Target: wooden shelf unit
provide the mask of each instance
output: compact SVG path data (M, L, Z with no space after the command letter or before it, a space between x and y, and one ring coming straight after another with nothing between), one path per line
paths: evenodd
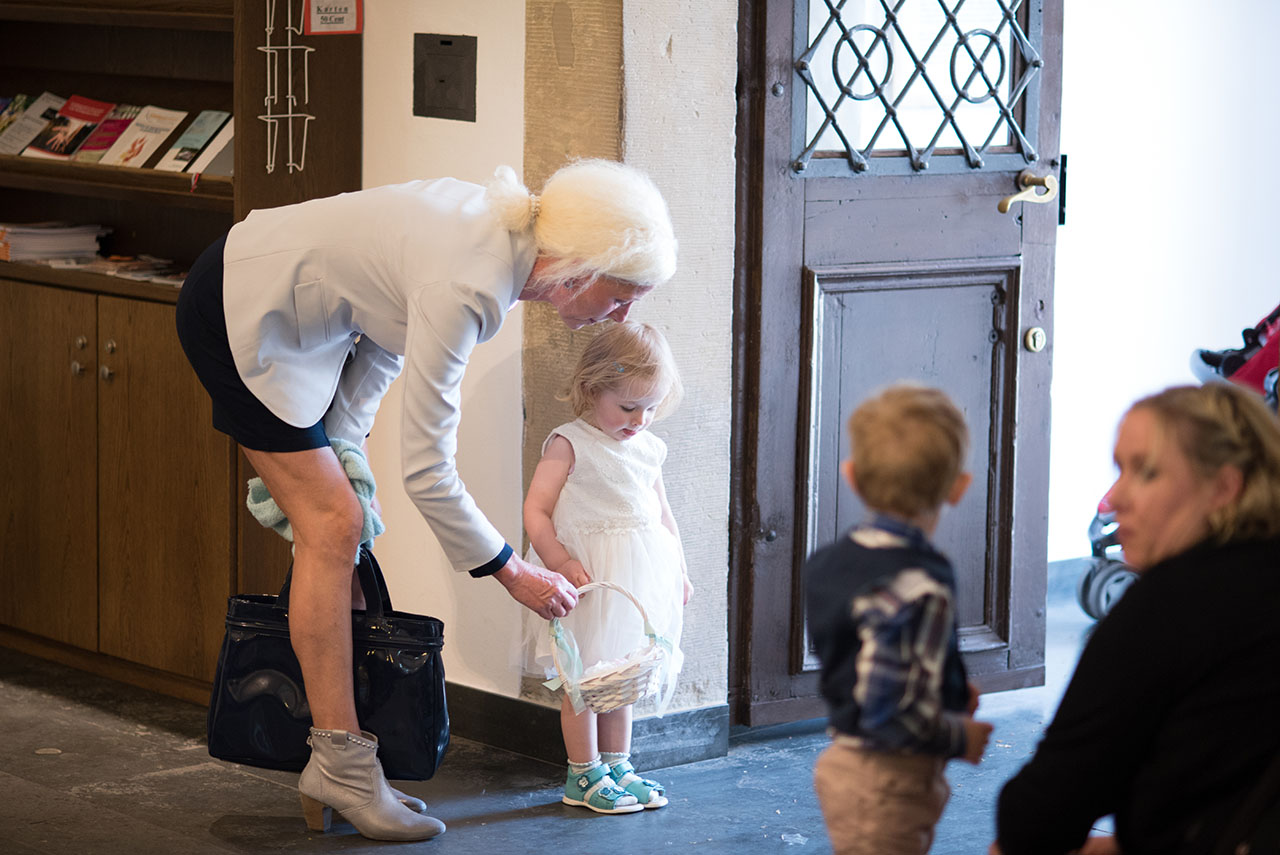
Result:
M244 483L253 473L233 442L210 426L208 398L184 359L174 331L173 310L179 291L169 286L34 264L0 262L0 400L8 405L0 435L20 459L21 475L0 489L0 644L197 702L206 702L228 594L277 588L288 564L288 544L253 521L243 506ZM268 85L262 51L268 0L0 0L2 94L54 92L116 102L187 110L189 121L203 109L229 109L236 117L234 177L193 177L182 173L0 156L0 222L62 221L111 227L104 251L170 257L182 270L248 211L359 189L361 180L362 36L294 36L315 49L308 60L308 151L302 172L287 168L283 130L277 169L266 171L268 137L261 115ZM287 1L301 14L301 0L274 0L281 21Z

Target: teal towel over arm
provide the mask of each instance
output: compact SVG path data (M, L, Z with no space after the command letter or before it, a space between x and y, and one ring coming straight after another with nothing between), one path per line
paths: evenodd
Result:
M366 457L360 447L345 439L332 439L330 444L350 481L363 511L363 523L360 542L372 550L374 538L385 531L385 526L371 504L376 491L376 483ZM272 529L289 541L293 542L293 534L289 521L271 496L261 478L256 477L248 481L248 495L245 503L252 515L265 527Z

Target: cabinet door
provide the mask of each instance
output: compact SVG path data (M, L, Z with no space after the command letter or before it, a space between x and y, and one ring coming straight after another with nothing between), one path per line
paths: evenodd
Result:
M173 305L99 296L99 518L100 652L170 672L210 681L214 673L232 575L233 515L231 484L235 465L231 440L211 428L211 402L188 365L176 336Z
M6 452L5 475L0 493L0 623L90 650L98 643L96 545L97 474L95 352L95 299L93 295L0 280L0 445Z

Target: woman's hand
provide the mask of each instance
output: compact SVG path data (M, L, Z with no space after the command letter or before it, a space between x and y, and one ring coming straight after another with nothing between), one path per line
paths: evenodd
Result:
M529 608L543 618L564 617L576 605L578 598L575 586L562 574L530 564L513 554L505 566L493 575L516 601Z
M1122 855L1121 851L1113 836L1090 836L1081 848L1073 851L1070 855ZM998 842L991 842L988 851L988 855L1003 855Z
M1079 855L1121 855L1121 851L1114 836L1107 835L1089 836L1085 843L1078 851Z

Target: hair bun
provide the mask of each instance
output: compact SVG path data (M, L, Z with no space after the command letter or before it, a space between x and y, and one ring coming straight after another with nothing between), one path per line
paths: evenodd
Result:
M540 208L540 200L530 192L519 180L511 167L504 165L496 168L493 178L486 185L485 198L504 228L514 232L523 232L531 228Z

